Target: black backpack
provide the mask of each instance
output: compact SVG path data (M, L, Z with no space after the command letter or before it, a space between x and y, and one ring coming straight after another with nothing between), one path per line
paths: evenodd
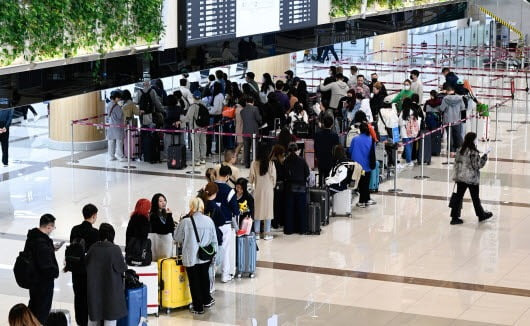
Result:
M298 120L293 123L293 134L300 138L307 138L309 135L309 128L308 124L301 120Z
M126 263L131 266L147 266L151 264L152 260L151 242L149 239L145 239L131 238L128 243L126 247L126 256L125 254Z
M124 273L124 277L125 289L134 289L139 288L143 286L143 283L140 282L139 277L135 271L131 269L129 269Z
M86 245L85 244L85 240L82 238L76 238L66 247L65 254L65 264L64 271L66 272L70 271L71 272L78 273L83 272L85 267L84 262Z
M150 94L153 89L151 87L146 93L142 90L140 90L141 94L139 102L139 109L143 111L144 111L145 114L153 113L154 111L154 104L151 97L151 94Z
M199 107L197 116L195 121L198 127L205 127L209 125L210 119L210 117L208 109L204 105L199 103L200 104L197 104Z
M25 250L19 253L13 268L15 278L18 285L22 288L26 289L30 289L35 282L35 279L37 275L34 261L31 252L25 248Z

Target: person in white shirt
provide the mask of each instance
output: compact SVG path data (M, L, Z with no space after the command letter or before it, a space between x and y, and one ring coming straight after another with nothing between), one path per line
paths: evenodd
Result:
M181 91L184 100L185 99L187 102L187 106L188 106L194 102L194 98L188 86L187 87L188 80L184 78L183 78L179 80L180 86L179 90Z
M361 101L360 111L364 112L366 114L367 120L370 124L371 123L374 121L371 108L370 105L370 99L368 98L363 98Z
M309 120L308 115L306 111L299 102L296 102L291 111L289 112L288 117L290 118L291 124L291 130L293 131L294 127L294 123L297 121L302 121L308 124Z
M412 79L411 87L411 91L419 96L419 102L417 103L423 103L423 86L422 82L419 78L420 71L416 70L412 70L410 76L411 81Z

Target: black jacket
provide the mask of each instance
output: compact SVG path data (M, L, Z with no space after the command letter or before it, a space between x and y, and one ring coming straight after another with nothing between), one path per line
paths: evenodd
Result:
M386 91L381 90L378 94L374 94L373 98L370 99L370 105L374 121L377 121L379 117L379 113L384 104L384 100L387 95Z
M76 238L80 238L84 239L85 243L85 253L87 253L90 248L95 242L99 241L99 234L98 229L94 228L91 223L85 221L78 225L73 227L71 231L70 238L70 243Z
M219 227L223 226L226 222L224 216L223 216L220 208L216 203L216 202L212 200L208 200L205 205L205 207L204 214L210 217L213 221L216 227L216 233L218 242L218 246L221 246L223 241L223 234Z
M143 239L147 239L150 231L150 225L149 221L147 217L135 214L130 218L126 231L126 246L128 245L131 238Z
M333 148L340 143L338 135L329 129L323 129L315 135L315 140L314 144L316 157L318 164L319 172L327 174L333 166L332 162L332 158ZM321 176L326 178L326 175Z
M165 223L162 222L161 216L152 212L150 216L150 226L151 228L150 232L153 233L165 235L166 234L173 234L173 233L175 229L175 225L174 221L172 217L172 213L166 214L165 221Z
M276 182L285 182L287 178L287 172L285 164L278 161L274 161L274 163L276 170Z
M28 231L27 238L24 250L31 253L34 261L37 274L36 277L38 278L35 283L37 286L46 282L52 281L59 276L59 269L55 254L55 249L52 241L47 234L41 232L37 227Z
M305 160L299 156L295 154L289 154L285 161L287 176L286 180L287 182L287 189L291 191L306 191L306 181L309 176L309 168Z

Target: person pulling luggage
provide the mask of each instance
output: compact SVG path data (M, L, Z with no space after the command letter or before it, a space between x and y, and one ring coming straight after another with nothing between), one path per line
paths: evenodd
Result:
M364 172L359 181L358 189L359 191L359 201L356 207L365 208L370 205L374 205L377 203L370 198L370 194L369 187L371 171L375 168L375 144L372 138L367 124L362 122L359 127L360 135L353 138L350 147L351 160L360 164Z

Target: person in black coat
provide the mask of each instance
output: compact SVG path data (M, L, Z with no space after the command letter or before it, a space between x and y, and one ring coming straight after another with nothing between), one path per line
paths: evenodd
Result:
M277 229L284 226L285 200L285 184L287 177L287 173L285 165L285 157L286 149L281 145L277 144L272 147L270 158L273 163L274 163L276 171L276 184L274 188L274 217L271 223L271 228Z
M151 202L147 199L143 198L138 200L136 204L135 209L131 215L126 231L126 246L125 250L126 256L130 249L129 247L131 240L134 238L138 240L143 240L148 239L148 235L150 231L150 226L149 217L151 206Z
M35 228L28 231L27 238L24 249L24 251L30 253L33 258L36 275L33 285L29 288L29 294L30 298L28 307L43 326L46 322L51 309L54 287L54 280L59 276L59 269L55 255L56 248L49 236L55 228L55 217L50 214L43 214L40 219L39 228Z
M151 200L151 208L149 217L150 229L150 233L149 237L152 243L152 251L153 255L152 258L155 263L160 259L171 257L173 254L173 235L175 228L175 223L173 219L171 210L167 206L167 199L162 193L156 193Z
M309 168L305 160L296 153L299 151L297 143L290 143L288 149L289 153L285 161L285 167L287 172L285 188L285 195L286 199L285 208L286 208L284 216L285 220L284 233L288 235L297 232L301 234L304 234L308 232L307 210L307 189L306 182L309 175Z
M83 269L72 270L72 282L74 294L74 298L75 318L78 325L82 326L86 326L88 322L87 293L87 280L86 267L83 260ZM83 207L82 212L84 219L82 223L72 228L70 236L70 243L74 242L75 239L83 239L85 243L85 255L92 245L98 241L99 237L98 230L92 226L96 222L98 209L92 204L88 204Z
M376 123L379 119L379 113L384 104L384 100L388 95L383 83L379 82L376 82L373 86L372 90L374 95L373 96L370 100L370 107L372 112L372 116L374 121L374 125L377 126L377 123Z
M333 166L332 157L332 153L334 146L340 143L338 135L331 130L334 122L332 117L329 115L325 115L323 119L323 129L316 134L314 143L315 149L315 153L318 164L319 176L319 185L323 185L325 179L329 174Z

